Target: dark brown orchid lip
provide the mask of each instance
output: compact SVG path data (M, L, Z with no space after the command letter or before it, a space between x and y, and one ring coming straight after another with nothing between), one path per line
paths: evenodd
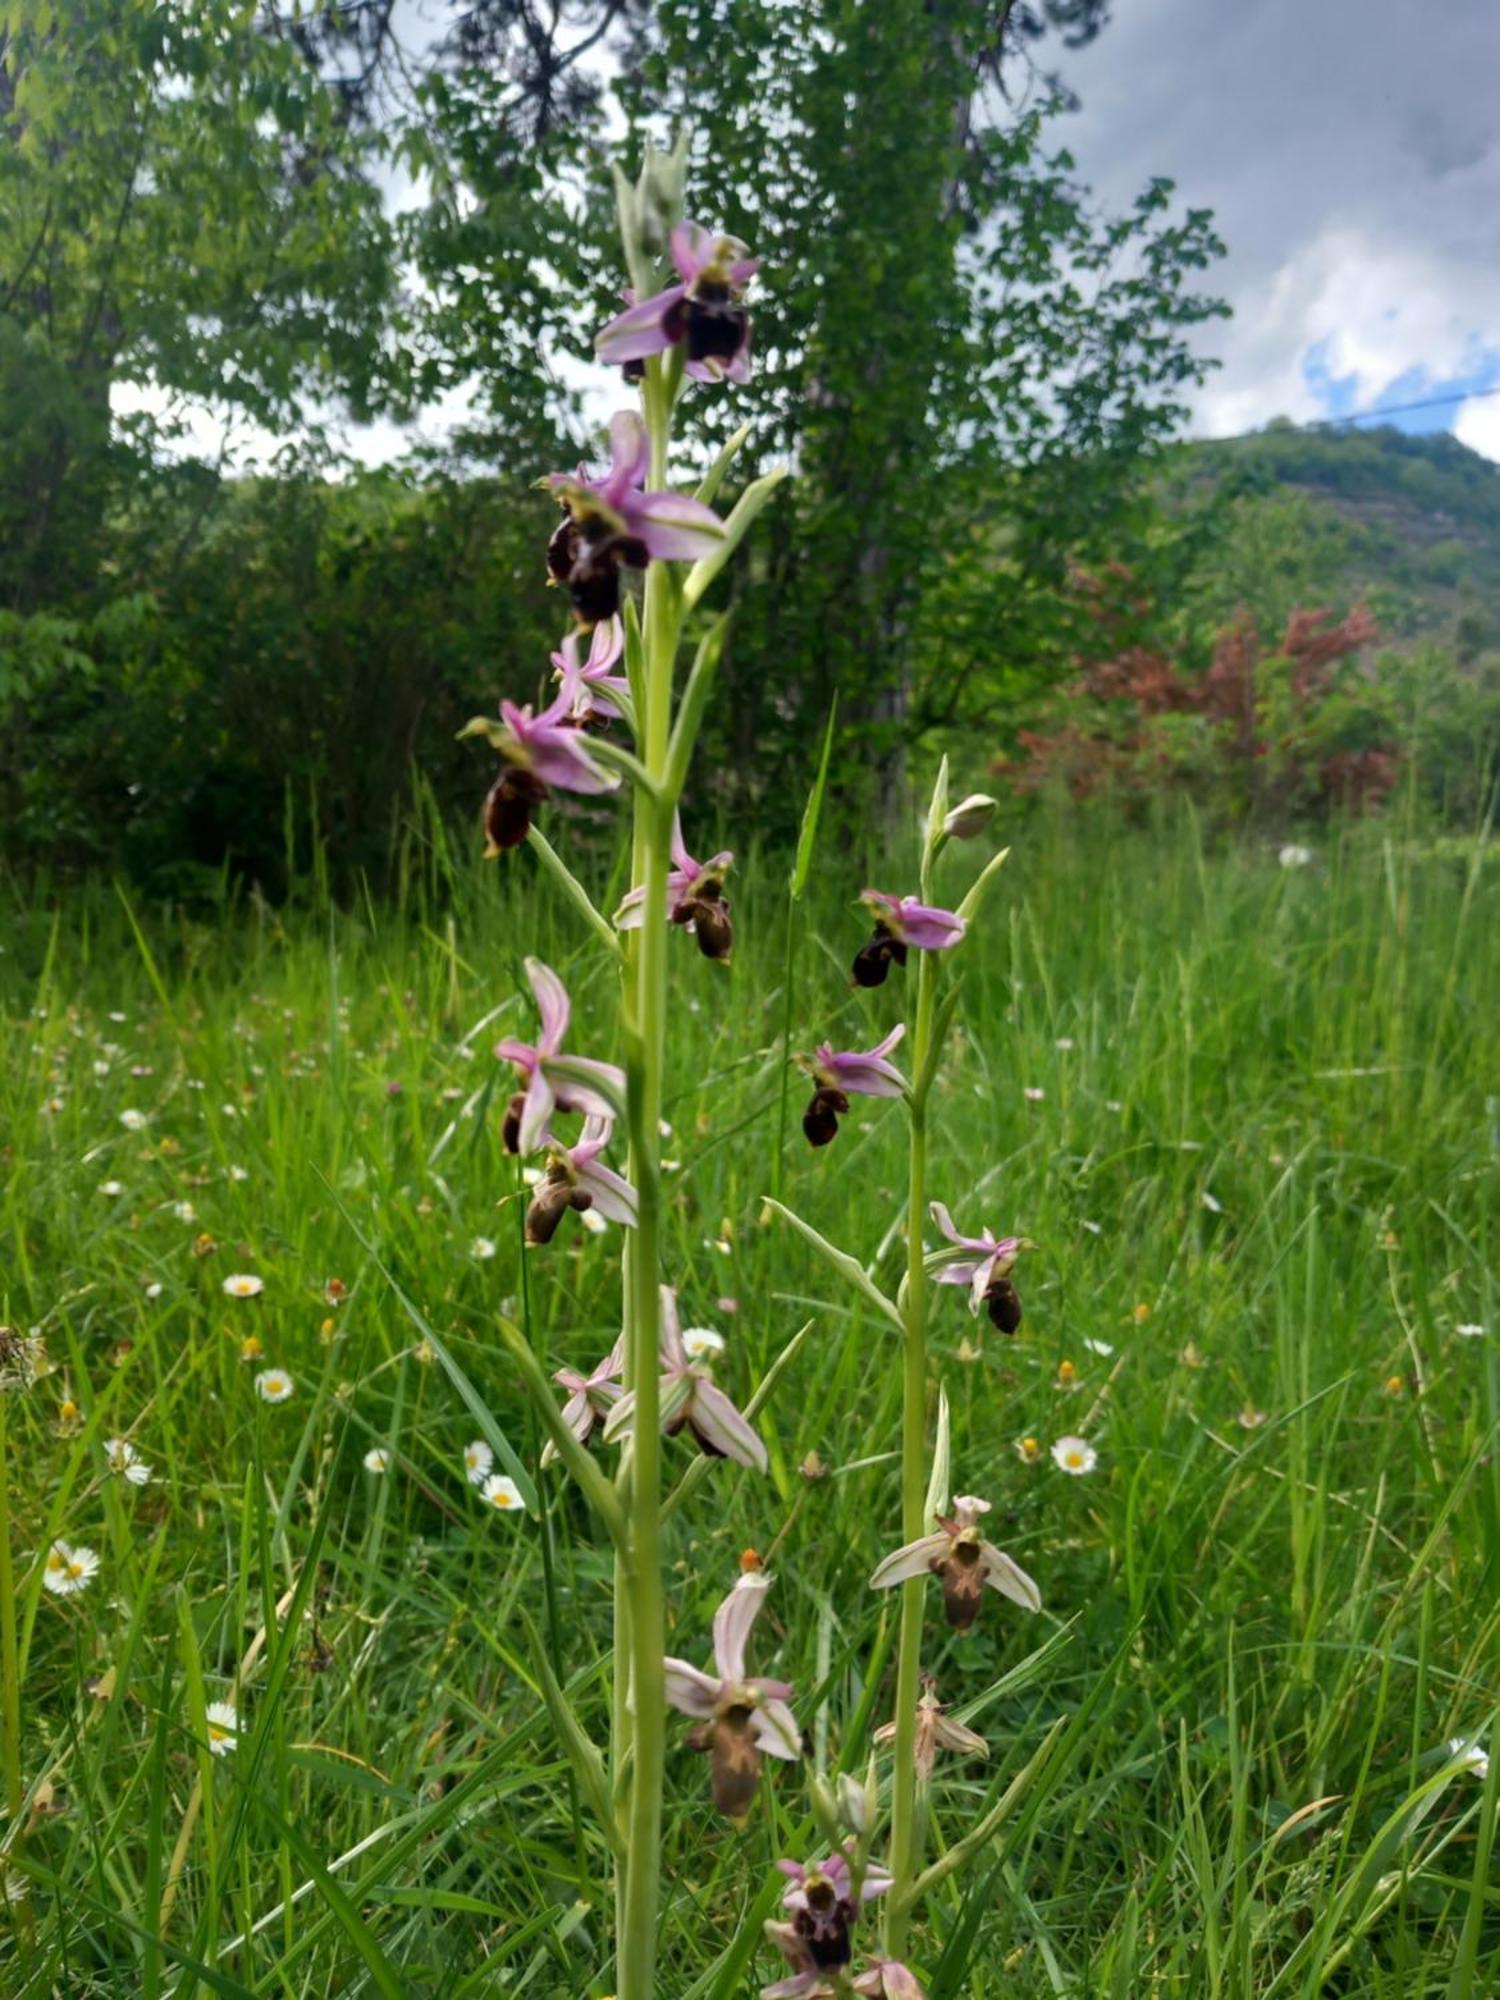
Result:
M905 967L909 949L886 923L877 919L872 936L860 949L855 958L852 973L854 985L868 989L885 983L891 963Z
M489 850L493 855L518 846L527 838L534 810L550 796L546 784L518 764L506 763L486 797L483 809L483 823Z

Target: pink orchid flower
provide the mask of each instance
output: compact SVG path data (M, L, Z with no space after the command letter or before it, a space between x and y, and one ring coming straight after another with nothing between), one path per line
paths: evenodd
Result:
M690 929L703 956L723 962L731 957L733 940L729 900L723 895L723 881L735 857L725 850L700 863L685 848L679 815L674 815L670 849L673 866L667 876L666 915L669 922ZM644 889L637 887L624 896L613 921L621 931L641 928L644 910Z
M854 958L853 979L857 986L870 988L884 984L891 962L904 967L909 949L936 951L953 948L967 932L965 919L952 912L924 904L912 896L901 898L868 889L859 898L874 920L874 933Z
M570 721L565 694L538 714L502 698L499 725L482 718L470 723L461 735L483 734L503 759L501 772L486 798L483 810L487 858L514 847L526 839L535 809L549 797L551 787L580 794L599 794L618 788L620 777L602 768L590 752L586 736Z
M788 1981L762 1992L790 1995L817 1992L816 1978L827 1972L847 1966L852 1956L851 1930L861 1906L885 1893L892 1885L891 1873L877 1864L868 1864L856 1895L848 1859L837 1853L822 1862L806 1866L790 1859L777 1860L776 1868L794 1884L783 1895L783 1906L792 1912L791 1936L782 1947L796 1963L794 1952L800 1948L810 1963L795 1976L811 1983L798 1984Z
M525 1087L511 1098L504 1120L503 1139L509 1152L525 1154L535 1151L542 1142L554 1111L579 1112L589 1118L609 1122L626 1086L623 1071L615 1065L592 1059L560 1056L571 1013L570 999L559 976L539 960L528 956L524 965L540 1015L540 1036L535 1045L508 1038L494 1045L495 1057L513 1065Z
M618 1174L602 1164L599 1158L611 1135L613 1120L588 1117L580 1140L570 1148L561 1144L550 1131L543 1135L548 1160L527 1211L524 1230L528 1246L550 1243L564 1214L571 1208L579 1212L592 1210L607 1220L633 1228L638 1222L638 1196L636 1190Z
M867 1051L835 1052L827 1042L818 1046L807 1065L816 1086L803 1120L803 1131L813 1147L827 1145L837 1134L839 1117L849 1112L849 1094L886 1098L901 1096L906 1088L905 1079L887 1056L904 1038L904 1025L898 1025L880 1042Z
M664 1662L666 1699L674 1708L703 1725L689 1734L691 1745L712 1755L712 1788L715 1805L731 1819L740 1820L748 1810L758 1785L763 1753L789 1761L801 1756L801 1732L787 1703L793 1691L790 1685L778 1680L748 1677L745 1668L746 1645L772 1579L762 1571L742 1574L717 1609L713 1621L714 1672L706 1673L678 1658L668 1657Z
M616 616L594 625L586 658L582 657L582 632L570 633L550 657L570 719L581 724L595 718L620 719L628 715L631 707L628 679L611 671L624 655L623 622Z
M925 1262L937 1284L969 1286L971 1314L977 1315L983 1304L991 1320L1003 1333L1013 1334L1021 1323L1022 1309L1020 1298L1010 1276L1018 1254L1028 1246L1025 1239L1013 1235L998 1239L987 1233L977 1237L965 1237L956 1230L946 1205L934 1201L929 1209L933 1219L954 1249L933 1252Z
M548 567L553 580L568 586L575 613L588 626L616 615L620 609L620 568L644 568L650 560L695 560L713 551L725 535L723 524L705 503L675 492L642 490L650 465L650 448L644 423L636 412L619 412L610 423L611 468L601 479L591 480L581 465L576 472L547 475L540 483L555 493L568 514L548 544Z
M624 1334L587 1376L566 1366L552 1375L552 1381L569 1392L560 1414L562 1420L580 1444L586 1444L596 1424L602 1421L623 1392L619 1385L624 1363ZM550 1439L543 1450L541 1462L544 1467L554 1463L559 1455Z
M669 1286L661 1286L660 1382L660 1415L662 1429L669 1437L688 1427L705 1455L729 1459L761 1474L769 1470L766 1447L742 1413L713 1381L709 1363L691 1359L683 1345L675 1294ZM604 1430L605 1442L613 1442L630 1433L634 1420L636 1396L628 1390L610 1411Z
M983 1538L978 1528L981 1515L990 1511L990 1503L973 1495L956 1497L953 1517L935 1516L937 1532L900 1547L880 1562L869 1580L871 1588L884 1589L933 1573L942 1580L948 1622L957 1631L966 1631L973 1625L986 1584L1025 1610L1038 1612L1042 1603L1037 1584L1010 1557Z
M670 252L681 281L641 301L629 303L626 310L606 325L594 339L598 359L608 365L634 365L681 342L687 347L686 372L696 380L747 382L750 374L750 318L740 301L743 286L759 267L736 238L714 234L700 225L686 221L671 231Z

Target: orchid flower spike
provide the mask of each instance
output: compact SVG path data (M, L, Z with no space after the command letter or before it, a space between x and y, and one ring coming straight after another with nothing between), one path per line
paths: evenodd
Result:
M705 1455L729 1459L761 1474L768 1470L768 1453L750 1423L712 1379L711 1367L706 1359L693 1360L684 1348L674 1291L668 1286L661 1287L660 1408L662 1429L669 1437L688 1427ZM608 1413L603 1436L608 1444L628 1434L633 1426L636 1397L628 1390Z
M562 1420L580 1444L586 1444L596 1424L602 1421L623 1392L620 1383L624 1362L624 1338L623 1333L610 1351L587 1376L567 1366L555 1372L551 1379L569 1393L560 1413ZM542 1451L541 1464L545 1468L558 1459L557 1447L549 1440Z
M1032 1246L1023 1238L1015 1236L997 1238L987 1233L971 1238L958 1233L946 1205L936 1201L929 1206L932 1217L953 1248L931 1253L925 1262L936 1284L969 1285L971 1314L977 1315L983 1304L993 1325L1010 1336L1018 1330L1022 1316L1021 1300L1010 1276L1019 1252Z
M757 1789L763 1753L792 1762L801 1755L801 1734L787 1702L794 1690L783 1681L746 1677L745 1648L772 1579L760 1570L742 1574L716 1611L713 1622L714 1672L707 1674L678 1658L665 1659L665 1687L667 1702L702 1725L688 1734L690 1745L710 1753L712 1792L715 1806L734 1822L744 1819Z
M791 1927L815 1970L825 1972L847 1966L852 1956L851 1929L863 1904L883 1894L891 1887L892 1875L878 1864L868 1864L856 1894L849 1863L845 1855L835 1854L823 1862L806 1866L790 1859L777 1860L776 1868L794 1884L783 1895L783 1906L792 1912ZM791 1988L792 1993L817 1989L813 1988Z
M495 1057L513 1065L525 1088L511 1096L502 1125L503 1144L511 1154L533 1153L542 1142L553 1111L577 1112L606 1124L614 1116L614 1100L624 1097L624 1072L615 1065L588 1058L561 1057L561 1047L568 1028L571 1008L568 994L559 976L537 958L527 957L524 965L540 1015L540 1036L535 1045L507 1037L494 1046Z
M620 778L597 764L584 736L568 717L566 696L562 696L539 714L501 699L499 724L483 717L474 719L459 733L461 737L483 735L502 758L501 772L485 799L483 811L487 859L520 844L527 836L535 809L549 797L552 788L583 794L604 793L618 788Z
M851 1981L851 1991L862 1995L876 1996L876 2000L925 2000L924 1990L912 1972L901 1962L888 1959L874 1959L868 1968Z
M688 929L695 937L700 953L711 960L727 962L732 954L733 938L729 899L723 895L723 881L735 858L731 852L721 852L700 863L685 848L679 816L674 815L671 843L672 868L667 877L667 920ZM615 915L614 922L620 930L639 929L643 920L644 888L635 888L624 897Z
M633 302L594 337L599 361L628 368L681 342L686 347L686 372L697 380L747 382L750 374L750 318L741 301L743 286L759 267L736 238L714 234L696 223L682 222L670 234L670 252L681 281L644 300Z
M955 913L922 904L916 897L899 898L869 889L859 899L874 920L874 933L856 955L852 974L855 985L870 989L885 983L891 962L904 967L909 949L936 951L950 949L964 937L966 920Z
M949 1717L943 1705L937 1698L935 1684L930 1676L924 1676L923 1692L918 1700L914 1761L918 1775L925 1780L931 1776L938 1748L947 1749L975 1758L988 1758L989 1747L984 1737ZM878 1728L873 1736L876 1743L892 1742L897 1734L897 1724L893 1721Z
M882 1560L870 1578L871 1588L888 1588L931 1573L942 1579L946 1614L951 1628L967 1632L976 1618L985 1584L1027 1611L1039 1611L1042 1601L1035 1581L1006 1554L980 1536L979 1517L990 1510L990 1503L973 1495L956 1497L953 1517L935 1515L937 1532L905 1545Z
M591 1209L605 1219L630 1227L637 1226L638 1198L635 1188L598 1160L612 1132L612 1119L587 1118L581 1139L569 1149L548 1132L542 1138L548 1149L547 1162L525 1216L525 1239L530 1247L550 1243L562 1218L569 1208L583 1213Z
M650 560L695 560L713 551L724 537L724 525L704 502L672 492L642 490L650 462L650 448L644 423L636 412L619 412L610 423L611 468L602 478L590 481L585 471L547 475L540 483L555 492L567 515L551 537L546 558L551 579L567 586L574 611L585 626L616 616L621 608L620 573L622 567L643 569Z
M803 1059L816 1087L802 1121L804 1133L812 1147L821 1147L831 1142L838 1132L838 1118L849 1112L849 1094L886 1098L902 1096L906 1088L904 1077L887 1058L904 1037L904 1025L898 1025L880 1042L865 1052L835 1052L827 1042L818 1046L810 1060Z
M594 625L586 659L582 654L583 634L577 630L569 634L550 656L570 718L581 725L595 719L612 720L628 716L630 709L629 683L625 677L612 671L624 654L623 622L617 617L610 617Z

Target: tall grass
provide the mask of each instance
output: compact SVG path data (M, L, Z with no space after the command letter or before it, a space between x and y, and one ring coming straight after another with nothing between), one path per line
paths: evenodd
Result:
M1500 1299L1493 1268L1500 1125L1500 897L1492 859L1356 827L1299 870L1256 848L1208 849L1190 819L1154 835L1104 835L1058 817L1020 842L964 976L959 1038L932 1099L928 1180L961 1224L1025 1231L1024 1326L1010 1343L939 1293L931 1340L952 1406L954 1482L992 1497L1005 1544L1044 1587L1042 1619L1003 1614L939 1653L940 1694L993 1744L990 1762L939 1764L928 1853L950 1846L1063 1720L1062 1737L996 1840L932 1898L909 1950L934 1995L1474 1996L1500 1990L1500 1921L1489 1876L1499 1785L1455 1764L1447 1739L1490 1734L1500 1695ZM544 895L527 855L487 872L428 823L405 851L400 906L228 907L212 922L127 903L118 892L6 893L0 961L1 1320L44 1332L56 1372L4 1402L12 1610L0 1636L19 1694L18 1813L6 1817L7 1880L30 1888L0 1924L0 1992L19 1994L610 1994L608 1867L551 1722L530 1635L556 1634L551 1666L588 1731L603 1740L612 1562L559 1474L539 1478L546 1520L485 1513L459 1462L481 1427L442 1357L476 1397L490 1432L534 1470L539 1445L494 1316L520 1321L549 1366L598 1359L618 1331L615 1248L572 1226L522 1262L516 1165L500 1151L494 1038L522 1019L520 956L535 950L611 1017L573 911ZM772 1478L715 1464L666 1526L670 1648L695 1658L742 1549L755 1547L781 1578L758 1661L792 1681L817 1768L861 1770L893 1697L892 1608L864 1582L898 1534L899 1359L891 1338L786 1231L763 1226L781 1101L785 860L738 881L736 967L727 975L675 937L670 990L685 1060L666 1105L675 1191L666 1250L689 1322L725 1332L724 1382L746 1397L807 1319L814 1323L761 1412ZM800 1770L774 1774L742 1833L713 1819L700 1757L669 1752L662 1992L722 2000L777 1975L754 1934L776 1903L769 1862L814 1842ZM822 1156L789 1123L782 1196L894 1286L904 1257L900 1120L862 1103ZM898 1001L848 988L860 879L824 852L798 916L793 1045L864 1046ZM56 1536L97 1549L101 1574L76 1598L44 1594L39 1559ZM247 1734L231 1756L209 1755L203 1711L238 1692ZM141 1490L107 1475L102 1441L127 1435L156 1474ZM1098 1447L1097 1470L1069 1479L1044 1452L1064 1432ZM251 1380L272 1362L296 1378L291 1402L259 1403ZM256 1301L223 1295L232 1271L265 1279Z

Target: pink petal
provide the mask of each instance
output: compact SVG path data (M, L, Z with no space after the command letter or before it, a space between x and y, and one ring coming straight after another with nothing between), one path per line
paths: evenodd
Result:
M682 1342L675 1290L671 1286L661 1285L659 1292L659 1349L662 1367L673 1372L683 1372L689 1367L688 1358Z
M686 220L671 230L670 254L685 288L691 286L705 266L713 261L716 239L705 226Z
M977 1248L981 1246L960 1234L954 1225L946 1204L935 1201L930 1204L930 1213L938 1228L948 1240L956 1246L968 1248Z
M557 974L537 958L529 956L525 961L525 969L537 1003L541 1024L539 1048L543 1055L555 1054L564 1039L570 1018L570 1004L567 992Z
M680 813L674 812L672 831L670 845L670 855L675 868L686 877L696 876L699 871L699 865L690 855L686 849L681 826Z
M748 1468L764 1474L768 1471L768 1453L762 1441L742 1414L718 1387L699 1376L696 1382L692 1399L692 1415L695 1426L722 1455Z
M623 1096L625 1085L624 1072L616 1066L596 1059L567 1056L549 1073L559 1108L613 1121L616 1104L606 1092L611 1084L618 1096ZM590 1082L590 1074L600 1080L597 1087Z
M517 1143L522 1154L534 1153L542 1141L547 1122L555 1105L555 1097L543 1065L539 1064L529 1080L522 1108Z
M886 1557L879 1563L869 1579L869 1587L877 1589L888 1588L930 1574L932 1561L946 1558L950 1549L950 1537L945 1533L935 1533L903 1546Z
M1023 1609L1033 1612L1040 1611L1042 1601L1039 1589L1034 1580L1007 1555L987 1542L981 1542L980 1555L986 1583Z
M606 324L595 336L594 344L599 361L607 365L618 365L663 351L672 344L663 324L667 315L684 295L684 285L675 285L629 307Z
M966 921L954 913L926 906L908 898L903 900L900 907L900 930L905 941L915 949L942 950L956 945L965 935Z
M592 1195L594 1208L606 1219L628 1227L635 1227L638 1219L638 1198L635 1190L622 1177L603 1165L594 1163L579 1167L575 1154L574 1165L579 1183Z
M622 509L632 489L640 487L648 471L650 462L650 445L644 422L638 413L632 410L622 410L611 419L609 429L611 464L609 472L597 488L600 498L613 508Z
M580 1443L585 1442L593 1425L593 1413L586 1393L580 1391L570 1396L561 1410L561 1418Z
M977 1272L987 1269L989 1261L987 1257L973 1258L957 1258L934 1269L931 1274L934 1283L950 1285L969 1285Z
M602 769L589 754L582 732L569 728L532 724L528 741L531 767L536 777L556 788L582 794L597 794L617 789L621 781L619 777Z
M745 1674L745 1650L750 1632L763 1605L771 1579L758 1571L741 1576L717 1608L713 1622L714 1658L722 1679L727 1682L741 1682Z
M529 1078L539 1062L539 1053L535 1046L508 1037L494 1045L493 1052L497 1059L511 1063L523 1075Z
M752 1719L752 1732L759 1747L768 1754L790 1761L801 1756L801 1735L792 1712L783 1699L773 1697L764 1700L757 1706Z
M710 507L690 496L663 491L626 496L619 506L629 533L640 539L650 557L659 560L696 560L713 552L724 539L724 525Z
M666 1699L678 1711L696 1719L710 1718L721 1693L721 1684L684 1661L669 1657L664 1662Z

